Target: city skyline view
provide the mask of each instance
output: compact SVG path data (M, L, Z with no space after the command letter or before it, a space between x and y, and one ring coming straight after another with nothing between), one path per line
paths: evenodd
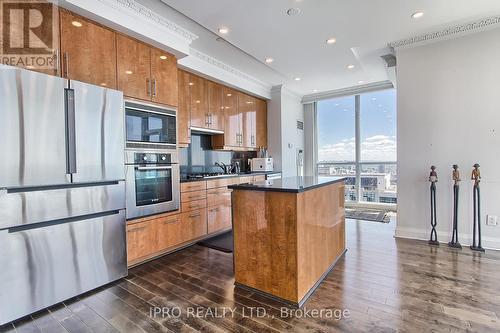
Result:
M396 124L396 91L392 89L372 93L362 94L360 98L360 110L361 158L362 162L397 161ZM355 96L350 96L318 102L318 162L346 162L355 161L356 154L355 149Z

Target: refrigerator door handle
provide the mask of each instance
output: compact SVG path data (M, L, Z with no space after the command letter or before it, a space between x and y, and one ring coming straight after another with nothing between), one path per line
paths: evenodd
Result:
M10 234L42 228L55 225L59 225L64 224L92 219L108 216L119 214L121 210L114 210L110 211L80 216L74 217L65 218L57 220L50 221L24 225L15 226L7 229L7 232Z
M77 172L76 165L76 142L75 119L75 94L74 89L69 89L65 89L65 108L66 130L66 145L67 167L67 174L73 174Z

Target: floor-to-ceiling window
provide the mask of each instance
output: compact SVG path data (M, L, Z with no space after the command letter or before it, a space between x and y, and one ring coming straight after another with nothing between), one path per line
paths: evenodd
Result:
M317 153L318 159L317 168L319 176L336 176L341 175L347 177L345 199L351 201L386 203L393 204L397 203L396 132L396 91L392 89L362 94L319 101L317 103Z

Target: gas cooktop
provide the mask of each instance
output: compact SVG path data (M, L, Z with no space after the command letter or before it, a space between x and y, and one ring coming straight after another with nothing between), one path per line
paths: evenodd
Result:
M189 179L200 179L213 177L226 176L226 175L222 173L212 172L210 173L195 173L187 174L186 178Z

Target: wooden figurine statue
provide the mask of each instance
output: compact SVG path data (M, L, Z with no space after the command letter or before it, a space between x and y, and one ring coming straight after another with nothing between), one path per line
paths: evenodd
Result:
M453 224L452 239L448 244L450 247L457 248L461 249L462 247L458 240L458 212L459 192L460 174L458 167L458 165L453 165L452 180L453 178L454 184L453 188L454 198L453 220Z
M484 248L482 248L481 237L481 227L480 204L480 186L481 176L479 168L481 166L477 163L476 163L472 172L471 178L474 182L473 189L473 211L474 215L473 222L473 243L470 247L473 251L485 252ZM476 229L477 231L477 239L478 241L476 246Z
M439 242L437 240L437 233L436 229L437 221L436 198L436 183L438 182L438 178L435 166L431 166L431 171L429 176L429 180L431 183L430 189L431 199L431 228L432 226L431 232L430 239L428 243L431 245L439 246Z

